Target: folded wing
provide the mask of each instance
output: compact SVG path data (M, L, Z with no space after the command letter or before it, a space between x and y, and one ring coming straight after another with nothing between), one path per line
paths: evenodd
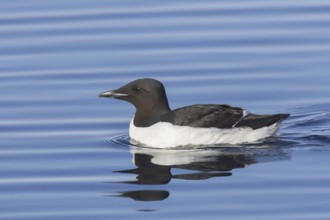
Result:
M257 129L262 127L269 126L282 120L286 119L290 115L286 114L264 115L258 115L249 113L243 109L236 107L232 107L228 105L219 105L205 104L203 105L194 105L181 108L175 110L166 115L162 119L162 121L171 123L175 125L195 127L204 128L208 128L213 127L226 129L224 128L243 127L249 127L253 129Z

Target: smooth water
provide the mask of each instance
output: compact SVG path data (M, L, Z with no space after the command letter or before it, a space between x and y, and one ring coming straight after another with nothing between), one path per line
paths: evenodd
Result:
M1 0L0 6L0 219L43 219L91 219L249 219L253 220L288 219L330 219L330 25L330 0L222 1L154 1L56 0ZM220 146L216 148L163 150L142 148L130 145L128 137L128 126L135 109L128 104L117 100L100 99L96 96L104 90L116 88L132 80L144 77L157 78L165 84L172 109L196 103L224 103L245 108L254 113L291 113L291 117L284 122L278 137L256 145L234 146Z

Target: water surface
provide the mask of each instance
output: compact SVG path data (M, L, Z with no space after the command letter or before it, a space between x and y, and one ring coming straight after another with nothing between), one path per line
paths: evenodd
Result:
M324 1L208 1L122 1L86 0L59 1L14 0L0 2L0 219L94 219L208 219L329 219L330 189L329 159L330 129L330 28L330 1ZM172 109L198 103L224 103L245 108L254 113L291 113L291 117L284 122L278 137L259 144L250 145L168 150L147 149L131 145L128 136L128 126L135 109L128 104L117 100L98 99L97 95L104 90L116 88L132 80L144 77L156 78L164 82Z

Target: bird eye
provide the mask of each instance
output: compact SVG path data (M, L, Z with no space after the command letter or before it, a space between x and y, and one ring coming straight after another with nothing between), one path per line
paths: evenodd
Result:
M133 91L137 93L138 93L142 90L140 89L142 88L137 87L133 88Z

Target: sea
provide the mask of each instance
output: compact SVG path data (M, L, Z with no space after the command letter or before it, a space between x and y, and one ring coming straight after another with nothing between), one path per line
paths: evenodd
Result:
M142 220L153 219L208 220L330 220L330 0L324 0L238 0L234 1L216 0L119 0L0 0L0 220L91 220L127 219ZM277 136L260 142L240 145L197 146L169 149L148 148L131 143L128 134L129 123L135 112L134 106L121 100L99 98L98 94L106 90L115 89L137 78L153 78L163 82L172 109L194 104L225 104L240 107L257 114L291 113L291 117L284 121Z

